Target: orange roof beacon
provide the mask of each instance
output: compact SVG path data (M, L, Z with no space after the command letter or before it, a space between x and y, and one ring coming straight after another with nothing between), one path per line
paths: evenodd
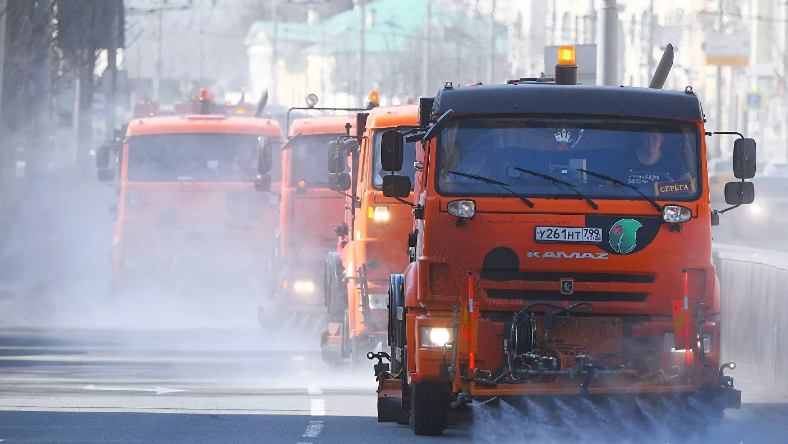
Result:
M119 171L120 194L113 234L113 288L117 290L138 289L141 284L152 283L158 286L181 281L200 289L208 288L205 283L218 283L223 290L233 283L255 284L251 291L261 293L277 223L279 198L276 193L279 171L271 166L273 153L278 153L283 141L280 128L275 120L260 117L266 100L261 100L254 115L216 114L211 99L204 94L197 102L199 113L183 115L149 116L133 119L128 126L124 140L98 150L99 180L110 182ZM109 162L111 148L118 149L117 164Z
M327 252L336 249L335 225L337 220L342 218L344 198L330 189L325 169L326 155L329 143L349 133L355 124L355 117L347 113L365 109L347 108L317 108L318 98L314 93L306 97L306 107L293 107L288 112L288 140L281 152L281 164L282 176L280 214L272 260L273 278L274 287L268 292L275 297L264 301L258 310L258 319L262 327L271 327L279 321L299 315L319 313L323 310L323 291L324 259ZM310 112L338 112L345 115L327 115L302 118L290 121L290 113L296 109Z
M699 101L690 87L682 91L661 91L671 66L672 50L669 46L649 88L578 86L573 53L560 56L555 79L525 78L498 85L455 87L449 82L434 98L421 98L418 132L407 138L395 131L381 134L382 193L389 198L414 199L414 227L408 242L409 265L390 278L388 342L391 351L370 354L378 381L378 420L384 422L409 422L416 435L440 435L446 427L446 411L494 399L527 399L595 397L604 410L607 397L660 403L663 397L674 397L680 404L703 403L712 411L741 407L741 395L728 374L736 365L721 360L720 288L711 259L711 227L719 222L719 213L711 210L708 189L704 119ZM732 207L753 202L755 165L755 141L741 137L734 144L734 171L739 180L726 185L726 200ZM420 164L412 193L409 174L394 174L403 168L404 141L421 139Z
M344 221L337 228L338 241L334 239L335 251L328 254L325 267L326 271L324 294L328 324L321 338L321 346L324 360L330 364L338 364L350 357L354 363L364 359L367 352L386 339L388 320L387 313L389 276L407 265L407 257L403 252L408 233L412 231L412 209L408 202L383 196L382 188L385 174L381 168L381 146L383 134L392 129L407 132L418 124L418 105L380 106L358 116L356 137L339 143L332 143L329 162L330 170L328 177L333 189L347 194L344 207ZM418 168L416 143L408 143L404 149L404 170L412 178ZM347 155L349 151L352 168L346 173Z

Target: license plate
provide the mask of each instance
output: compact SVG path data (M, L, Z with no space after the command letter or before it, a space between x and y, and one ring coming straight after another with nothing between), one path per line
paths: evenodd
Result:
M538 242L566 242L589 243L598 243L602 241L602 228L572 227L551 227L539 226L535 228L535 240Z

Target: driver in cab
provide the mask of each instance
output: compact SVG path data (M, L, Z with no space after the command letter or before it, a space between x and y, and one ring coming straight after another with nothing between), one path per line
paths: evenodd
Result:
M626 182L637 187L647 186L657 182L681 181L694 179L688 164L689 159L686 153L666 148L666 136L657 130L651 130L642 134L640 143L633 157L629 162L630 166Z

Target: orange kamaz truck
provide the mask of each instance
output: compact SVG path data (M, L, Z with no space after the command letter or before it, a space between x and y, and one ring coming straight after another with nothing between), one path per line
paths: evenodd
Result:
M322 276L325 253L336 249L335 221L342 217L344 197L329 189L325 166L325 154L329 143L346 134L346 130L356 122L353 116L325 116L299 119L292 122L289 131L289 140L282 151L282 184L279 225L276 235L274 261L277 270L274 291L279 295L277 299L286 305L288 313L320 310L322 306ZM272 317L282 316L283 312L273 307L261 306L259 316L261 325L269 325Z
M271 191L272 182L279 182L277 168L272 168L272 158L283 142L280 128L275 120L259 117L217 114L208 94L204 91L193 114L161 116L154 115L135 119L129 123L120 151L118 164L111 167L107 150L98 153L99 180L114 180L116 168L120 178L119 200L112 239L113 290L139 290L149 288L171 288L170 283L188 291L217 290L236 291L259 295L269 274L271 249L279 217L279 195ZM260 100L258 112L265 106L265 100Z
M271 291L274 298L261 305L258 310L258 318L262 327L281 326L282 321L291 322L301 315L300 323L311 323L313 315L322 315L323 305L323 264L327 252L336 250L335 222L343 217L344 197L329 188L328 177L325 173L326 153L330 142L349 135L355 124L355 117L348 113L367 110L378 105L377 92L371 92L367 108L317 108L318 97L311 93L306 99L306 107L293 107L287 113L288 140L281 151L282 182L279 227L276 233L275 249L272 253L275 277ZM297 110L308 114L314 112L340 114L305 117L290 121L290 113Z
M661 91L672 58L664 57L650 88L578 86L573 47L561 48L555 79L521 78L502 85L455 87L449 82L435 97L421 99L420 128L422 167L416 173L414 224L411 261L402 274L392 274L389 292L389 352L370 353L378 380L379 421L409 422L416 435L439 435L446 426L446 411L499 398L517 407L550 398L586 398L594 402L615 399L660 403L665 397L706 403L716 409L740 406L741 395L725 372L736 364L722 361L719 284L711 260L711 228L720 218L710 207L706 166L706 137L721 133L707 133L701 105L691 86L682 91ZM397 132L382 133L382 169L392 173L381 178L385 196L404 199L411 195L410 176L393 174L404 166L403 134ZM752 178L755 172L755 141L741 137L734 145L734 173L741 181L726 185L726 199L733 207L753 201Z
M329 163L335 166L329 174L333 190L348 192L344 208L344 220L337 228L338 239L334 238L334 252L329 253L325 263L324 299L327 313L327 328L321 336L321 348L324 360L329 364L342 363L346 358L364 359L367 352L386 339L388 324L387 310L389 275L408 264L408 258L404 251L408 234L412 229L412 209L409 202L383 196L381 189L384 174L381 168L380 149L382 133L393 129L406 133L414 129L418 121L418 105L382 106L358 116L357 137L349 143L333 143ZM413 177L417 167L415 143L410 143L405 148L404 173ZM347 153L351 156L351 172L341 171L347 162Z

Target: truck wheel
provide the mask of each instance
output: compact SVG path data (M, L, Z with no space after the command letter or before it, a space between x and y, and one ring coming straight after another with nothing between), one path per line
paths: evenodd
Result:
M416 435L423 436L440 436L446 428L447 398L445 389L440 382L428 381L424 381L411 384L411 396L410 425Z
M342 358L349 358L352 353L352 347L349 330L350 330L349 319L349 313L347 309L344 312L341 331L342 333L341 337L342 341L341 346L341 354Z
M325 272L324 298L328 311L328 322L341 322L348 304L347 288L344 281L344 267L342 266L341 259L337 253L329 253L326 263Z
M392 274L390 279L389 296L388 343L391 347L392 365L392 371L396 374L402 365L403 358L397 352L397 348L404 349L405 343L405 332L404 323L397 319L398 308L404 308L404 275L400 274Z

